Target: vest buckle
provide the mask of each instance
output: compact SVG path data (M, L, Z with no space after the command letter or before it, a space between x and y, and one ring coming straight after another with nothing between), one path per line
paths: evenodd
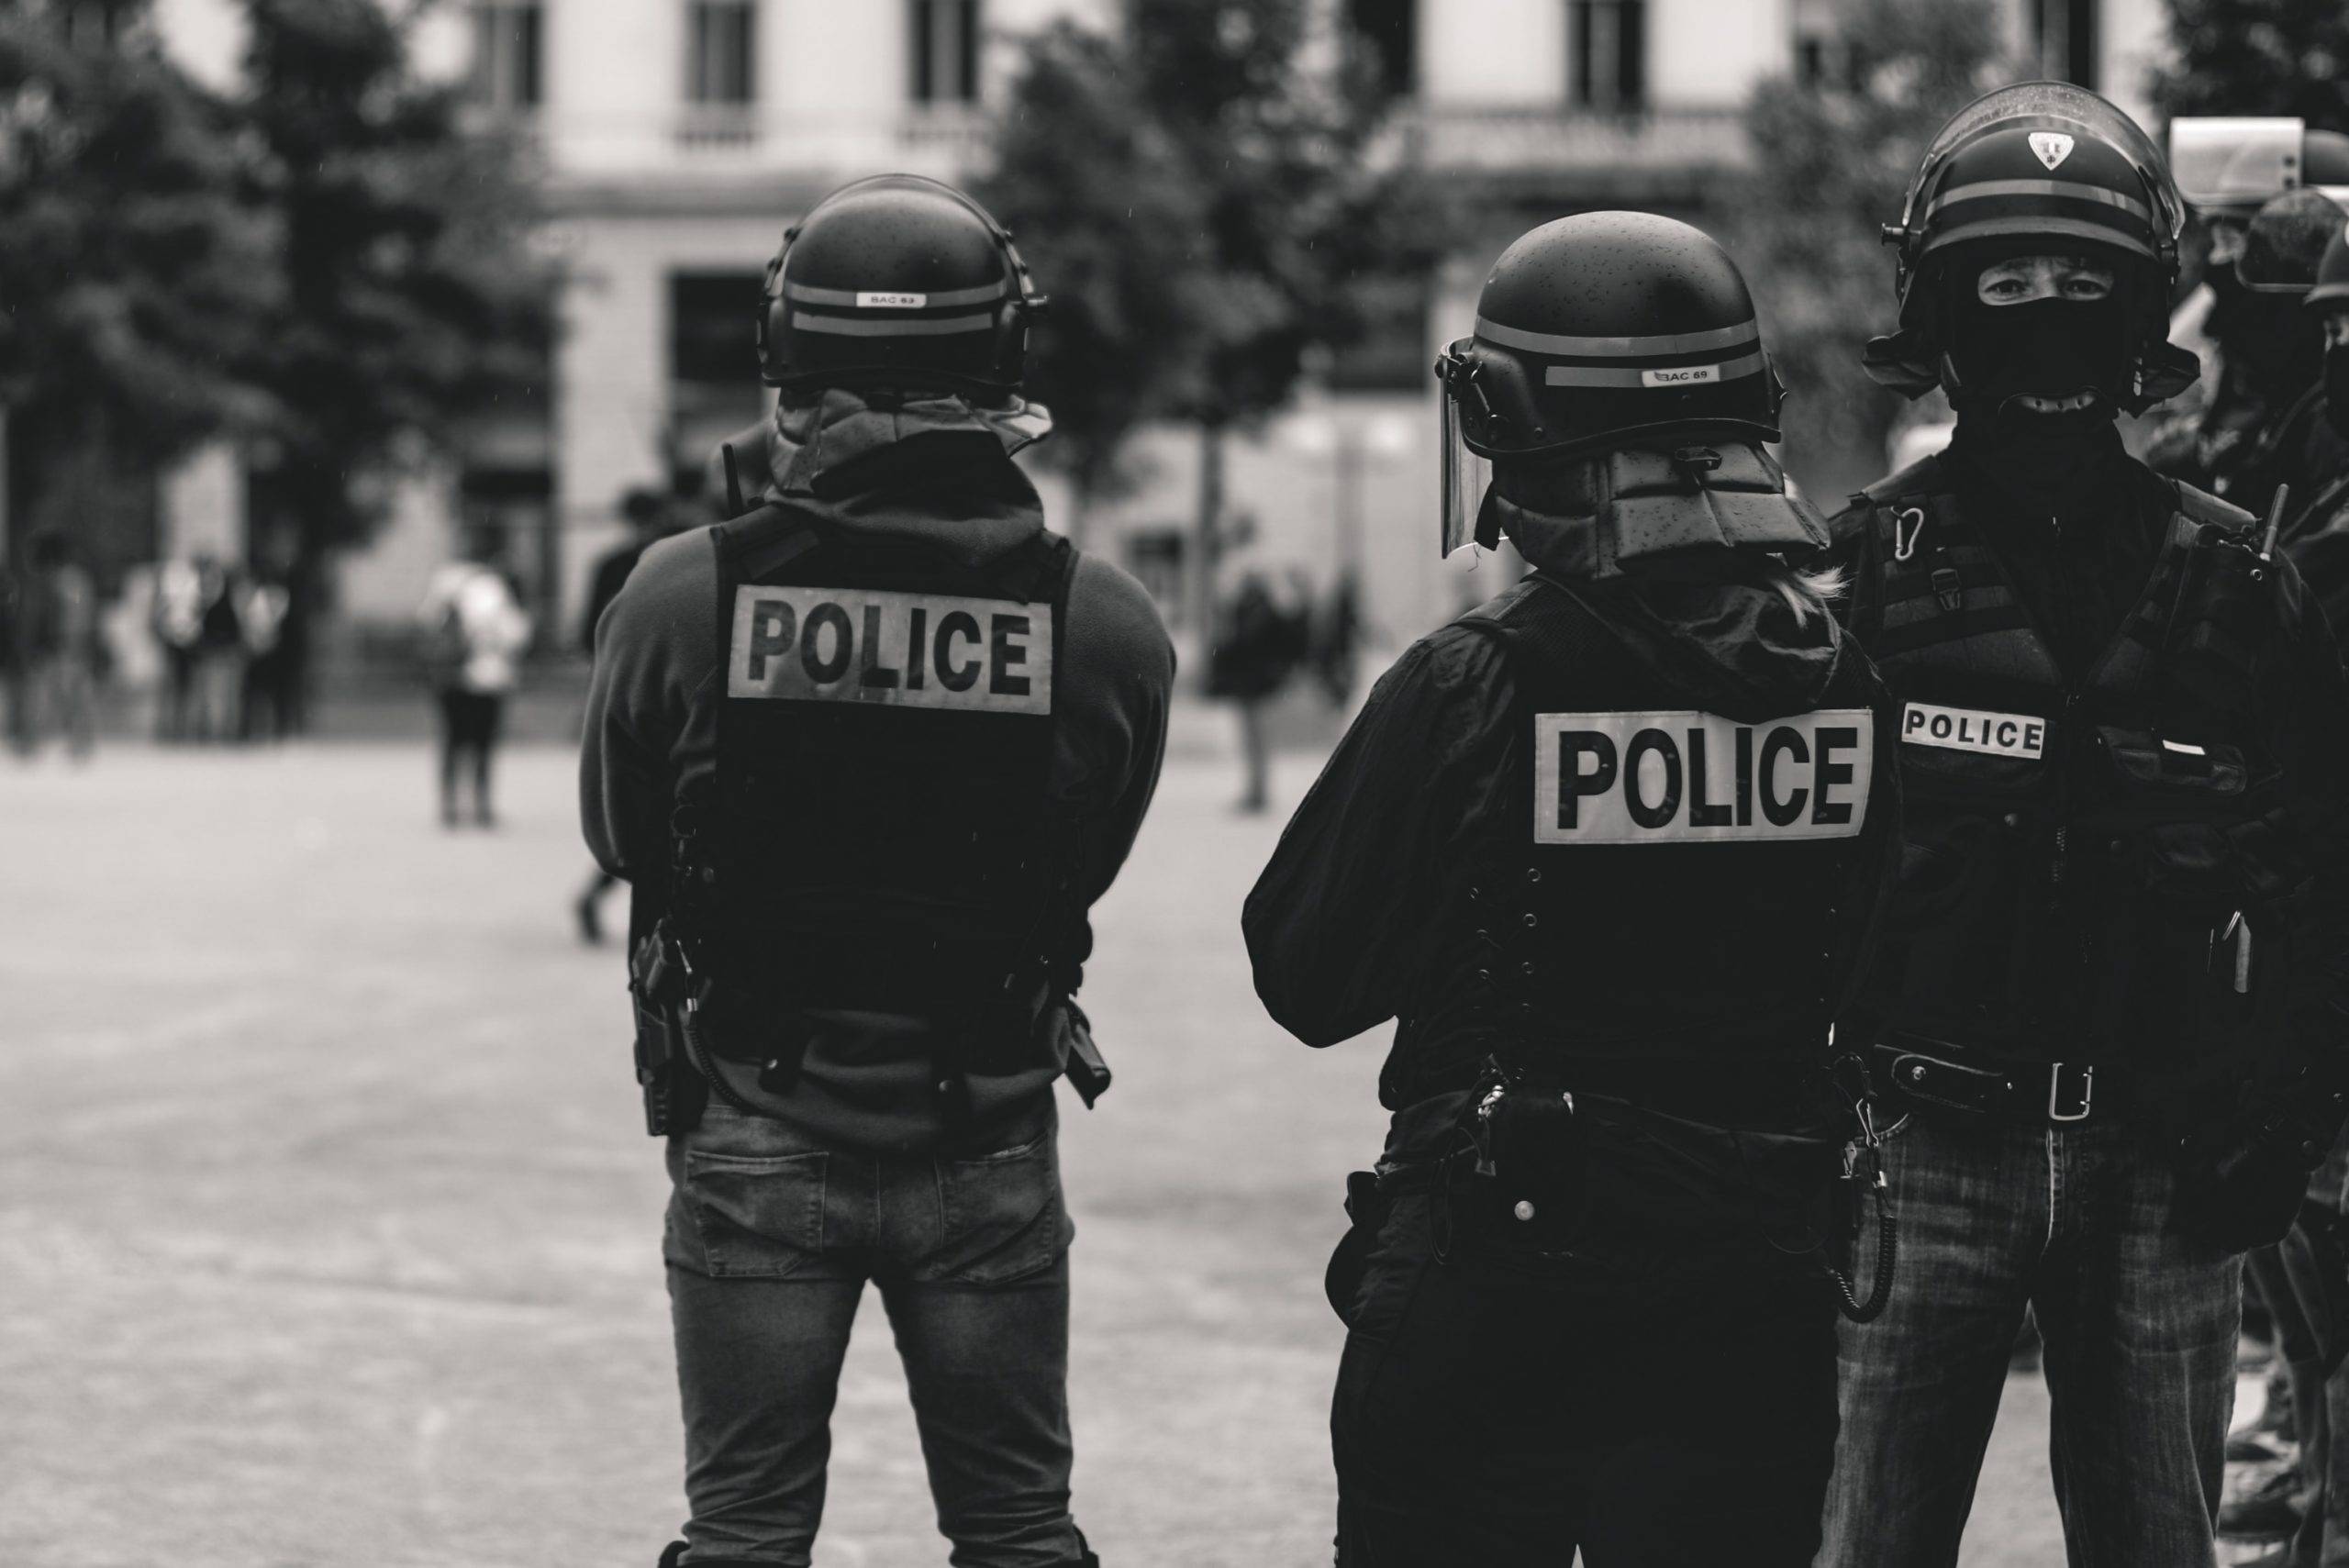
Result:
M1933 567L1930 581L1940 606L1945 613L1956 613L1962 610L1964 603L1964 585L1959 572L1953 566L1943 564Z

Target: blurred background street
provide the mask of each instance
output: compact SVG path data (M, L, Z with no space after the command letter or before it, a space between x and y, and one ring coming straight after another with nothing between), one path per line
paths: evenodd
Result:
M307 746L271 757L129 750L92 768L0 769L0 991L9 1008L0 1082L10 1133L0 1149L0 1562L31 1568L530 1568L648 1564L680 1518L678 1420L658 1235L667 1183L638 1115L619 955L577 942L567 903L583 873L568 751L528 746L510 758L502 830L445 834L431 818L429 755L419 746ZM1374 1096L1383 1036L1313 1054L1279 1033L1254 1004L1234 913L1282 819L1230 812L1239 780L1219 715L1193 709L1132 863L1104 906L1085 995L1119 1083L1094 1114L1065 1095L1065 1177L1077 1223L1073 1373L1079 1517L1108 1562L1138 1568L1254 1568L1327 1562L1332 1505L1325 1416L1342 1333L1320 1296L1345 1172L1375 1156L1385 1125ZM841 1400L821 1565L941 1562L903 1384L876 1301L867 1296ZM2052 1568L2063 1560L2044 1469L2045 1394L2026 1376L2011 1385L1964 1558L1967 1568ZM1294 804L1311 765L1291 757L1276 771L1276 805Z

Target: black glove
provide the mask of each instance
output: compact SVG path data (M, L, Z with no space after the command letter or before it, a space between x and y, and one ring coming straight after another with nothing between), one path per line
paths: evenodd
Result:
M2303 1073L2288 1092L2263 1095L2214 1137L2188 1139L2183 1145L2178 1199L2181 1215L2190 1232L2227 1251L2240 1252L2278 1242L2289 1229L2306 1191L2308 1176L2325 1158L2341 1129L2346 1097L2342 1091L2322 1086Z

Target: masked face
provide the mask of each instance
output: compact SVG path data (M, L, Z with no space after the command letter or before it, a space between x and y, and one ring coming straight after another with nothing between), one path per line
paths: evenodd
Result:
M1970 296L1959 299L1950 356L1960 384L1955 400L1962 408L1977 409L2000 420L2110 417L2126 390L2132 358L2128 319L2112 267L2085 258L2032 254L1994 262L1981 269Z

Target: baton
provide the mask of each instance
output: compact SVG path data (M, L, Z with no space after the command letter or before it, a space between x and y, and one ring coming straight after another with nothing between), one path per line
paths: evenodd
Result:
M2288 505L2291 486L2288 484L2279 484L2273 497L2259 557L2263 567L2270 562L2283 517Z

